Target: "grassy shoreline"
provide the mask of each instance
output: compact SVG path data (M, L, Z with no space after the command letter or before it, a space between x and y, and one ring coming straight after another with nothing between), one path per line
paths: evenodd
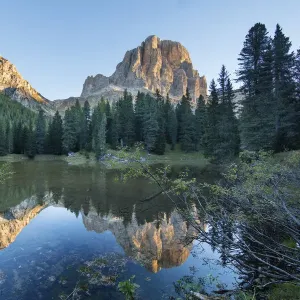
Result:
M157 164L161 163L164 164L179 165L201 167L205 167L210 164L209 160L204 157L202 153L197 152L189 153L184 153L180 151L176 150L173 151L169 150L163 155L158 155L152 154L148 155L146 152L142 152L141 155L147 163L153 164ZM36 155L34 159L36 161L64 161L70 164L75 165L95 165L97 164L105 166L105 164L96 161L94 153L89 153L85 154L78 152L71 156L61 155L57 156L48 154L42 155ZM12 163L30 160L26 155L20 154L11 154L4 156L0 156L0 162L8 162ZM108 150L107 153L109 153L113 156L117 156L119 151L113 150ZM110 162L110 160L105 160L106 164ZM124 164L125 166L129 164Z

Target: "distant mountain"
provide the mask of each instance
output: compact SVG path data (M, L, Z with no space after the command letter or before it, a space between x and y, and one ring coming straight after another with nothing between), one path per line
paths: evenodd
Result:
M207 84L205 76L200 76L198 71L194 69L189 53L185 47L178 42L167 40L162 40L154 35L149 37L139 46L126 52L122 61L117 65L114 73L108 77L101 74L87 77L83 85L82 94L78 97L71 97L67 99L62 99L50 101L44 97L31 86L20 74L12 63L0 56L0 92L5 94L29 108L36 111L41 108L48 114L53 115L56 110L63 114L66 109L74 105L77 99L82 106L85 100L89 101L91 107L95 107L102 97L111 101L116 101L122 96L125 89L126 89L135 96L138 91L149 93L155 93L158 89L163 96L169 95L171 99L175 102L179 101L186 90L188 88L195 105L197 99L201 94L207 98ZM237 89L236 94L236 102L240 101L242 95Z
M52 103L33 88L28 81L25 80L17 70L15 66L9 61L1 56L0 57L0 92L6 95L13 100L19 102L26 107L36 111L41 107L46 113L50 114L54 114L54 108Z
M80 97L73 97L63 100L58 100L54 101L55 107L61 111L74 104L77 99L83 104L86 99L90 102L91 106L95 106L101 97L113 101L118 100L122 95L125 89L134 95L139 91L147 93L155 93L158 88L163 96L169 95L172 100L177 101L181 98L188 87L194 102L202 93L203 97L207 95L207 84L205 76L200 77L198 71L194 69L190 56L186 48L178 42L167 40L161 40L156 36L150 36L139 46L131 50L127 51L122 61L117 66L115 71L111 76L107 77L101 74L93 76L88 76L84 83L82 92Z

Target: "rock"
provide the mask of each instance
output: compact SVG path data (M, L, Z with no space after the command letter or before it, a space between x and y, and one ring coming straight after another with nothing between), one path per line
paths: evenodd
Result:
M13 64L6 59L0 56L0 92L6 95L12 99L19 102L26 107L36 111L41 108L49 114L55 114L53 109L50 101L44 97L39 93L31 86L29 82L24 79Z
M157 89L165 96L169 93L171 99L179 100L185 92L187 87L189 88L191 95L194 100L201 94L206 97L207 91L207 85L205 77L200 77L198 71L194 70L188 51L180 43L167 40L161 40L156 36L150 36L138 47L126 52L122 62L118 64L115 71L110 77L106 77L100 74L94 76L89 76L84 83L81 97L86 97L98 95L100 96L109 90L112 93L118 89L123 91L126 88L135 95L137 91L142 89L149 92L154 93Z

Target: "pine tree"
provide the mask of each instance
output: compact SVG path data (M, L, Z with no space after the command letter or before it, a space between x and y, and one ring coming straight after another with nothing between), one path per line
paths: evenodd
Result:
M6 136L5 127L2 121L0 123L0 156L5 156L7 153L7 147L6 140L7 142Z
M116 150L119 145L119 134L120 130L119 113L119 101L117 101L114 105L112 109L112 116L111 135L111 147Z
M109 144L111 144L112 136L111 132L112 130L112 115L110 103L107 100L106 102L106 107L105 112L107 121L106 132L106 142Z
M44 113L44 111L40 109L38 115L38 117L36 123L36 150L37 154L43 154L45 150L46 129L46 123Z
M195 137L195 127L194 116L192 112L191 105L191 98L188 89L186 91L186 95L183 95L179 109L178 114L179 112L178 122L179 120L179 140L181 145L181 149L186 152L192 151L195 150L195 144L196 140Z
M205 155L213 157L215 157L217 153L217 151L220 145L220 136L219 132L220 114L219 102L217 88L216 84L214 80L212 80L210 86L211 99L207 107L207 127L205 147L204 151Z
M91 149L91 114L90 105L88 101L87 100L84 102L83 113L83 121L81 133L81 140L82 148L83 148L88 151L92 150Z
M169 142L171 145L171 150L174 150L177 142L178 124L177 118L175 110L171 107L168 111L167 116L167 135Z
M51 132L50 130L51 140L50 138L51 143L52 153L56 155L61 155L63 151L63 147L62 143L63 137L63 132L62 119L58 111L56 111L50 128Z
M270 46L270 39L265 25L257 22L249 31L240 54L239 61L239 70L237 71L238 79L242 84L241 89L245 97L242 104L243 105L241 117L241 136L243 146L250 150L268 149L272 149L274 142L274 129L275 123L274 119L272 89L270 85L272 81L272 52Z
M143 133L143 123L145 111L145 94L138 91L138 93L136 97L135 112L135 126L136 140L140 142L144 140Z
M77 138L76 121L73 116L71 109L67 109L65 113L64 119L63 136L63 149L65 153L67 153L71 151L76 151Z
M197 107L195 111L195 128L196 136L195 134L196 144L196 149L197 151L202 150L204 150L206 146L207 128L208 124L207 115L207 108L205 103L204 98L201 94L197 102Z
M162 155L165 153L166 141L166 122L164 106L164 100L158 90L156 92L156 96L157 116L158 130L155 144L154 153L159 154L157 155Z
M135 134L135 120L132 95L125 90L124 93L123 98L120 102L120 112L119 116L120 126L120 137L123 143L123 145L127 146L131 146L134 144L136 132Z
M101 120L99 130L97 131L98 137L97 137L95 153L96 155L96 159L98 159L102 157L105 153L106 145L106 132L107 120L106 115L104 112L101 117Z
M34 158L36 154L36 142L35 137L36 139L36 133L34 132L32 124L30 123L28 131L28 137L27 142L25 146L25 154L30 158Z
M146 95L145 102L145 111L144 115L142 129L143 127L143 135L145 143L146 148L148 152L152 152L155 150L156 142L159 133L158 114L158 109L156 101L150 95Z
M275 34L273 41L274 61L274 90L276 121L276 150L282 150L286 148L297 148L299 145L299 134L298 132L299 112L298 108L295 104L295 86L293 78L293 68L295 61L294 53L290 51L291 45L289 38L284 35L281 28L277 23Z

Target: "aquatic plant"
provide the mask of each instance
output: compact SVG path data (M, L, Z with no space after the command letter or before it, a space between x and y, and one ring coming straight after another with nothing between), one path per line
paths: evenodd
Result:
M119 291L124 295L126 300L133 300L135 299L136 291L139 287L139 285L133 282L133 280L135 277L136 276L132 276L131 278L125 281L119 282L118 287Z

